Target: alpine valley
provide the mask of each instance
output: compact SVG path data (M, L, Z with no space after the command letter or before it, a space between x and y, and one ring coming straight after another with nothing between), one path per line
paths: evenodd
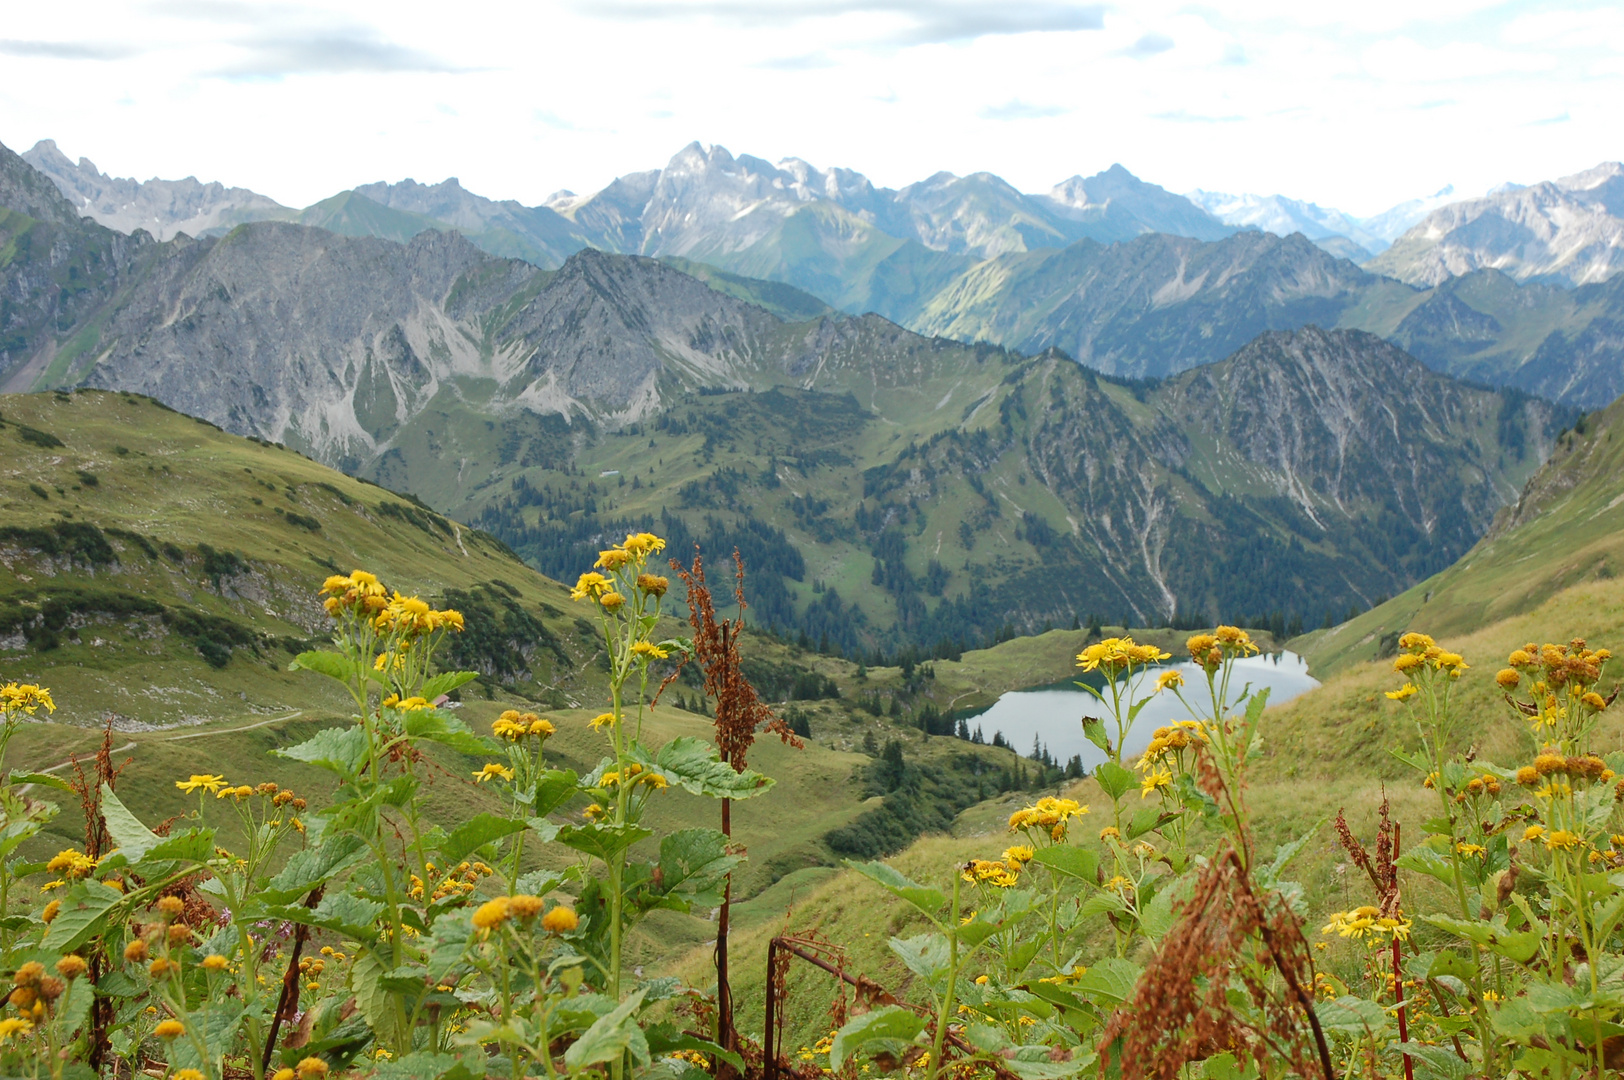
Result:
M613 531L654 520L679 550L741 551L762 622L851 654L904 643L944 655L1002 634L1074 623L1082 612L1126 624L1236 617L1288 631L1344 618L1447 566L1478 539L1542 460L1574 411L1510 387L1492 389L1434 370L1382 337L1347 326L1350 312L1396 321L1394 339L1449 340L1444 320L1415 317L1464 290L1422 292L1368 274L1301 239L1251 231L1206 241L1157 233L991 257L967 277L961 311L1009 312L1021 352L985 343L937 309L939 336L922 336L876 314L846 315L791 287L685 262L578 249L555 270L487 253L457 233L427 228L404 243L284 222L255 222L212 237L126 235L80 217L46 176L4 151L0 179L6 259L0 364L7 390L84 386L138 392L233 432L287 445L344 471L417 496L447 515L493 534L546 574L565 578ZM1087 282L1061 304L1016 304L1011 298L1062 279ZM1044 340L1023 310L1070 334ZM1562 300L1571 325L1576 296L1538 287Z

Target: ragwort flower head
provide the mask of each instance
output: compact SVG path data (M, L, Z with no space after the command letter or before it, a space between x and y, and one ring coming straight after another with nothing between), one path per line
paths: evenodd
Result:
M1166 659L1171 656L1155 646L1138 644L1130 637L1108 638L1086 647L1076 655L1077 666L1086 672L1101 670L1111 675L1136 667Z
M0 686L0 711L9 717L18 714L34 715L38 709L43 707L49 712L54 712L56 707L48 689L35 684L20 684L13 681Z

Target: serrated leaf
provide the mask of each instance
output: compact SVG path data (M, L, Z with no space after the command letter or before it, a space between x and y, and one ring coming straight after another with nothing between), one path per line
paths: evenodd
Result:
M1137 783L1133 772L1114 762L1107 761L1097 766L1093 775L1106 795L1114 800L1119 799Z
M1100 961L1075 978L1072 986L1081 994L1098 1005L1118 1005L1127 1001L1132 995L1141 971L1139 966L1124 958L1110 957Z
M1099 858L1094 851L1078 847L1057 845L1038 849L1034 852L1033 861L1058 873L1090 883L1096 883Z
M366 756L366 734L360 726L344 726L324 729L308 740L292 747L277 749L270 751L276 756L313 765L336 773L347 778L354 778Z
M1111 752L1110 740L1103 720L1097 717L1087 716L1082 718L1082 725L1085 736L1096 747L1108 754Z
M193 828L177 836L159 838L159 842L147 850L138 863L153 864L166 861L205 862L215 854L215 831L210 828Z
M947 904L947 897L939 890L919 885L898 872L887 864L877 861L861 863L846 859L845 865L874 881L893 894L904 900L936 921L941 909Z
M451 713L436 709L419 709L403 713L402 729L408 737L435 742L462 754L479 755L495 752L497 745L494 741L476 734L458 717Z
M41 945L41 949L62 953L73 951L102 931L109 912L124 899L122 894L111 888L94 881L84 881L74 885L60 898L61 904L55 919L50 923Z
M371 950L365 950L357 957L352 965L350 976L357 1006L380 1043L387 1043L394 1040L399 1029L398 1017L393 995L383 986L384 964Z
M303 849L292 854L280 872L274 876L260 892L260 899L269 904L284 904L297 900L362 858L368 850L364 841L353 835L341 834L326 839L318 846Z
M933 983L946 973L950 959L950 944L947 938L938 932L906 938L891 937L888 943L889 947L913 973Z
M560 807L580 793L580 778L574 770L548 770L541 775L537 782L533 802L531 808L537 816L544 817Z
M289 665L289 671L308 670L347 684L352 683L361 669L356 661L334 652L322 650L299 653Z
M1389 1019L1382 1005L1351 995L1347 995L1317 1005L1316 1010L1322 1025L1325 1029L1355 1036L1381 1033L1389 1026Z
M455 690L479 677L479 672L462 671L441 672L426 681L420 691L421 696L432 703L438 698Z
M486 844L526 828L526 823L512 818L488 813L480 813L454 830L440 846L439 850L448 864L455 865Z
M7 782L12 785L35 784L46 786L72 794L73 788L64 779L53 774L38 772L11 773Z
M147 851L159 843L161 839L135 817L115 794L111 787L104 783L100 788L102 814L110 837L128 863L133 864L140 861Z
M565 1062L574 1072L592 1065L614 1060L629 1052L641 1065L649 1060L648 1043L635 1019L635 1014L640 1007L645 993L639 989L617 1007L594 1022L565 1052Z
M655 834L651 829L632 824L602 825L589 823L584 825L568 825L560 828L556 841L573 849L598 858L606 862L638 841Z
M664 775L668 782L676 783L692 794L736 800L745 799L765 793L774 784L771 778L751 770L737 772L732 766L721 761L713 744L706 740L691 736L681 736L664 745L650 763L644 755L637 755L641 763Z
M915 1013L899 1006L885 1005L851 1019L837 1032L832 1041L830 1052L830 1069L838 1074L847 1061L859 1053L875 1054L881 1052L896 1053L911 1043L924 1030L925 1021Z
M727 837L718 830L698 828L681 830L669 834L661 839L659 860L663 891L667 893L697 893L717 883L742 860L726 851Z

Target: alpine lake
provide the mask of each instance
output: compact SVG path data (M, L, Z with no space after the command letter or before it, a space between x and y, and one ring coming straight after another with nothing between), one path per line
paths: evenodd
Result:
M957 713L972 733L978 731L990 743L997 732L1019 753L1027 753L1038 742L1062 765L1078 754L1088 773L1108 757L1083 734L1083 717L1100 717L1113 741L1116 731L1107 706L1071 680L1060 683L1005 693L990 707ZM1191 662L1149 667L1135 676L1132 687L1125 688L1124 701L1151 698L1139 713L1125 741L1123 760L1138 756L1149 743L1156 728L1194 717L1191 711L1172 690L1154 693L1157 678L1166 670L1177 669L1186 680L1181 692L1197 710L1211 704L1204 672ZM1229 684L1230 713L1237 712L1235 698L1267 689L1269 705L1282 703L1321 684L1308 674L1306 660L1290 651L1249 657L1235 662ZM1104 678L1081 676L1103 691Z

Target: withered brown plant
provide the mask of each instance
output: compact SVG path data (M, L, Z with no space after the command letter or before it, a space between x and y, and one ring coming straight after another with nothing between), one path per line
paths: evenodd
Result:
M797 748L804 746L784 720L776 715L760 698L741 668L740 639L745 626L745 567L738 550L734 550L736 619L717 619L711 590L705 578L702 556L696 544L692 566L686 567L674 559L670 564L685 585L693 637L691 656L704 671L704 693L714 701L714 739L721 759L742 773L747 766L747 755L758 733L776 734L785 743ZM731 1051L737 1048L727 962L731 874L724 885L723 901L719 913L715 959L718 976L717 1007L719 1044ZM722 799L722 832L731 837L731 799Z
M120 773L130 762L128 758L116 767L113 763L112 717L104 723L103 739L87 772L77 753L69 755L73 777L67 782L79 799L84 820L86 855L96 861L114 848L102 811L103 785L112 791ZM109 996L98 996L92 1001L88 1065L98 1072L104 1065L111 1048L108 1033L115 1019L115 1000ZM105 974L109 966L108 957L99 937L85 948L89 977L93 984Z
M1176 1080L1186 1065L1226 1052L1251 1057L1262 1070L1284 1060L1299 1076L1335 1080L1328 1048L1313 1005L1314 974L1311 947L1302 934L1301 923L1282 896L1257 884L1233 843L1227 838L1197 879L1193 893L1179 908L1177 920L1139 981L1134 998L1114 1014L1101 1038L1101 1056L1119 1055L1123 1080ZM1200 786L1222 804L1224 783L1207 752L1199 757Z

